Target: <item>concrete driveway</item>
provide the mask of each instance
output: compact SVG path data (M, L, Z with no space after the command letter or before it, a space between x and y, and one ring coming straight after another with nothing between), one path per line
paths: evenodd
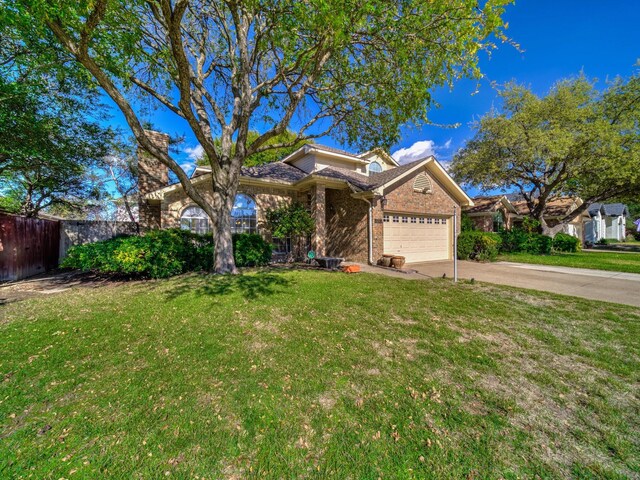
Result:
M491 283L532 289L640 307L640 274L625 273L596 270L505 262L486 263L459 261L459 278L476 280ZM453 264L450 260L446 262L436 262L409 264L404 267L417 271L417 275L432 277L453 276Z

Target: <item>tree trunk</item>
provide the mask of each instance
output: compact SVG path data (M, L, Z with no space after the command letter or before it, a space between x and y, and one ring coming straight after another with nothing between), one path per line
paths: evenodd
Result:
M235 264L232 240L231 225L231 213L235 200L235 188L229 188L222 185L214 179L213 206L216 215L213 221L214 261L213 269L214 273L221 274L237 274L238 272Z
M562 231L564 227L568 222L560 222L553 226L549 226L542 216L539 221L541 225L541 233L548 236L553 237L558 233Z

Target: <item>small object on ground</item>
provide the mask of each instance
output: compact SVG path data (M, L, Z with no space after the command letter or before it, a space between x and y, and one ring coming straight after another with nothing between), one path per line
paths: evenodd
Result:
M323 268L331 269L335 269L339 267L343 259L336 257L316 257L315 259L319 266Z
M43 435L47 432L52 429L51 425L48 424L38 430L38 435Z
M348 265L342 267L342 271L346 273L356 273L360 272L360 266L358 265Z
M397 269L401 269L404 266L405 262L405 257L403 256L393 256L391 259L391 266Z
M382 257L380 260L380 265L385 267L389 267L391 266L391 262L393 255L385 254L384 253Z

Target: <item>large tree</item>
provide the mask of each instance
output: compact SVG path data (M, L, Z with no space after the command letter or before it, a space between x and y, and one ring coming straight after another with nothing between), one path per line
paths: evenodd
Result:
M280 160L292 153L304 145L312 141L308 139L299 139L298 134L287 129L281 134L274 136L266 142L266 145L277 144L276 148L263 150L247 157L243 161L243 166L250 167L275 162ZM250 131L247 136L247 145L250 146L253 141L260 137L260 133L256 131ZM209 166L210 162L207 156L203 154L196 162L199 166ZM221 139L217 138L214 142L219 149L221 143Z
M561 81L555 85L548 95L540 98L527 88L516 84L510 84L501 92L502 110L490 112L475 124L476 134L455 157L452 163L452 172L458 180L488 190L496 189L515 190L524 198L531 216L541 222L543 233L554 234L579 215L592 203L619 197L630 197L640 191L640 76L635 75L628 79L617 78L602 92L583 76ZM545 223L545 212L549 201L560 196L579 196L585 203L561 219L559 224L551 227Z
M37 85L26 83L7 82L0 78L0 193L4 198L4 206L11 206L16 212L29 217L36 217L42 210L63 209L67 211L81 210L88 200L99 198L99 191L91 180L91 170L101 162L113 143L115 136L113 131L87 119L89 105L77 97L58 96Z
M172 169L189 197L207 213L214 226L215 272L235 272L231 239L230 217L241 167L248 156L330 134L342 142L360 146L389 145L398 139L400 124L426 121L426 113L432 102L431 89L462 76L479 77L478 52L494 47L490 37L503 39L501 14L510 0L486 0L480 6L476 0L287 0L283 1L225 0L104 0L82 1L0 0L8 22L25 38L56 39L107 93L123 114L141 148ZM184 119L201 145L211 165L212 203L206 200L172 156L156 148L142 127L138 100L142 97ZM283 145L269 141L290 128L297 136ZM257 138L249 143L249 131L261 132ZM214 139L221 138L219 149Z

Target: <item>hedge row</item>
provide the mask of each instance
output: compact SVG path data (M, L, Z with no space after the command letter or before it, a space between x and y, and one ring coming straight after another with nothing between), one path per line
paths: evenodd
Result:
M577 252L580 248L580 240L567 234L559 233L553 238L537 233L528 232L521 229L515 228L510 230L504 230L499 233L492 233L473 230L462 231L458 238L458 246L457 255L460 260L494 261L499 253L526 253L538 255L549 255L552 251L565 252Z
M179 229L154 230L140 236L123 236L103 241L71 247L61 266L100 273L124 275L130 277L153 278L164 278L190 271L211 271L213 259L213 243L211 235L200 235ZM257 234L235 234L233 238L234 256L238 267L265 265L271 260L272 247Z

